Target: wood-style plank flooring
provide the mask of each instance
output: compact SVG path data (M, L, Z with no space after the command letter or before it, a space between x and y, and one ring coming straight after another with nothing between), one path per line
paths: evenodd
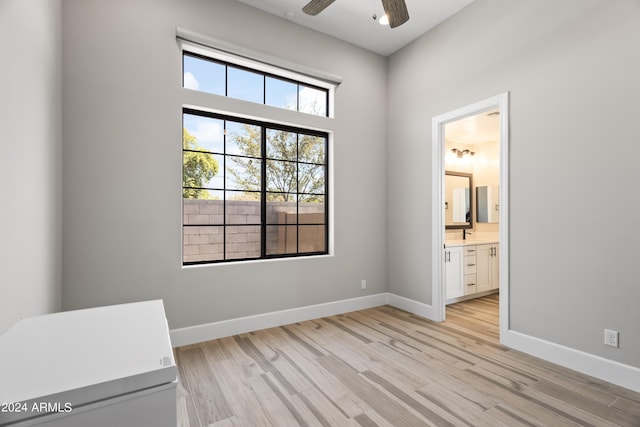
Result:
M446 322L436 323L400 310L386 306L268 329L179 348L175 350L180 376L178 391L178 425L183 426L439 426L640 426L640 394L578 373L501 346L498 342L498 296L490 296L448 306Z

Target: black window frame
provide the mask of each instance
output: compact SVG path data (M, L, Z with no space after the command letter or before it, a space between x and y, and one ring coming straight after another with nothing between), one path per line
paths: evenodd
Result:
M226 212L227 204L226 192L235 190L226 190L226 178L222 188L196 187L182 186L184 199L184 189L199 188L204 190L221 191L225 194L223 206L222 224L185 224L183 211L183 225L182 232L184 249L185 227L223 227L223 259L215 260L191 261L184 262L186 254L182 253L182 265L184 266L274 259L307 257L329 254L330 240L329 225L329 215L330 211L329 200L329 171L330 165L329 140L330 136L328 132L321 131L295 126L284 125L263 120L248 119L230 114L224 114L212 112L190 107L182 107L183 129L185 114L252 125L261 127L261 187L258 191L260 195L260 224L242 224L248 226L260 226L260 257L255 257L226 259L227 253L226 227L238 226L227 222ZM283 159L271 158L267 156L267 131L271 129L305 135L316 136L324 139L324 163L301 162L296 153L296 169L301 165L315 165L324 167L324 193L301 193L296 188L296 253L268 253L267 240L268 226L282 226L282 224L269 224L267 212L268 199L267 194L278 193L267 190L266 179L266 166L268 161L283 161ZM322 223L300 223L300 195L319 196L324 197L324 218ZM300 252L300 235L299 231L301 226L324 226L324 250L320 251ZM208 151L190 150L185 150L183 145L182 152L197 152L225 156L237 156L233 154L221 153ZM285 225L290 228L295 225ZM327 111L329 107L327 103Z

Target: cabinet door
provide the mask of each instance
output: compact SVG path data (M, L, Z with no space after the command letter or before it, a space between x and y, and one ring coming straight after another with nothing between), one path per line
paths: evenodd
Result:
M476 274L476 289L478 293L492 289L492 270L493 252L492 247L495 245L476 245L477 250L476 257L477 261Z
M446 294L446 298L449 299L459 297L464 295L463 255L462 247L451 247L446 249L445 250L445 272Z
M490 270L491 282L491 289L499 289L499 244L493 245L493 255L491 258Z

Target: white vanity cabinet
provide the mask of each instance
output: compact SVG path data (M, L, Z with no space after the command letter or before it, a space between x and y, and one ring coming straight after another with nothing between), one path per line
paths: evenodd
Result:
M445 265L446 299L456 298L465 295L464 288L464 271L463 262L464 258L463 253L463 247L459 246L453 246L445 249L444 257Z
M477 250L477 277L476 281L477 285L477 292L482 292L500 288L499 287L499 258L498 254L499 244L485 244L476 246Z
M474 297L474 295L481 296L499 288L499 270L498 243L471 244L467 242L446 245L444 256L445 260L445 271L446 297L447 303L451 303Z

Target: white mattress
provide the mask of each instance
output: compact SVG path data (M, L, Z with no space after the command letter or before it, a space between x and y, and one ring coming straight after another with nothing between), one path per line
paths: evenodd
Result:
M163 304L161 300L149 301L57 313L21 320L0 337L0 405L5 405L5 411L0 413L0 425L41 415L40 411L32 412L33 406L48 402L72 408L173 382L177 380L177 370L173 356ZM7 405L19 403L21 408L28 408L27 412L6 411Z

